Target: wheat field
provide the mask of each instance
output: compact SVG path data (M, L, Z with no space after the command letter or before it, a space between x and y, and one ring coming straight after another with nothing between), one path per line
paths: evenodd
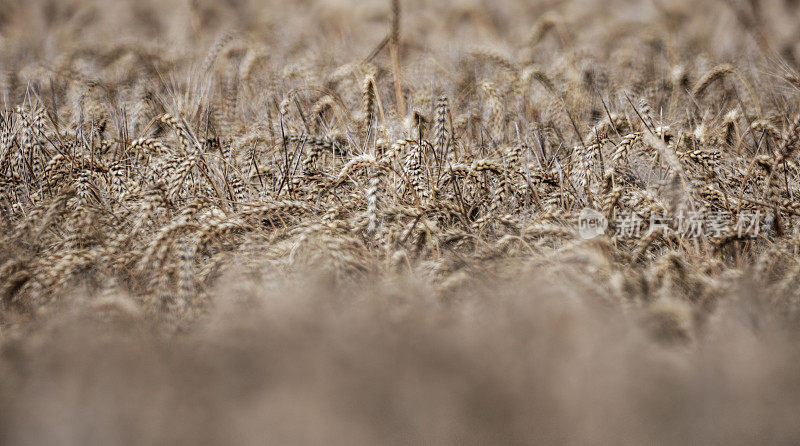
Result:
M0 4L0 445L233 444L720 444L799 444L800 438L800 201L800 17L798 0L452 0L3 0Z

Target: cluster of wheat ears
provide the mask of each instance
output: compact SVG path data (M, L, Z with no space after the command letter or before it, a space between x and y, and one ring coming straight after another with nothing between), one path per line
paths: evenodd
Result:
M102 289L124 287L155 313L201 309L208 302L207 289L226 268L323 268L345 281L376 272L423 269L443 293L457 285L466 270L552 257L572 249L591 249L608 259L618 277L619 302L647 302L664 294L708 307L724 294L731 275L749 271L786 310L796 309L795 279L800 267L794 257L800 243L796 228L800 208L793 199L799 173L794 154L800 144L800 116L795 115L798 76L786 72L787 94L768 106L741 71L725 63L695 74L682 71L613 93L601 74L566 50L561 73L487 48L469 48L460 60L451 85L429 86L403 82L399 1L393 1L388 37L364 60L335 68L290 66L276 73L268 63L267 50L242 35L227 32L216 40L184 92L174 91L145 76L169 69L170 61L144 47L131 46L66 53L40 75L51 83L27 84L21 104L0 111L0 208L4 227L0 293L5 311L30 311L54 298L79 279ZM588 243L579 238L577 215L586 206L601 211L612 223L605 235ZM686 211L705 221L722 215L721 230L688 237L676 227ZM551 32L561 39L558 17L546 16L534 27L528 46L533 48ZM86 59L125 74L114 81L75 69ZM645 222L639 237L618 237L619 215ZM743 234L740 223L743 211L757 219L760 231ZM654 218L670 220L671 230L647 230ZM270 96L250 102L265 87Z
M236 31L222 30L213 2L187 2L186 34L211 44L189 51L147 41L63 45L47 59L23 57L33 44L13 34L21 29L12 16L38 8L13 1L1 16L0 133L0 341L76 293L90 295L111 310L158 322L160 328L187 330L215 308L220 279L232 274L265 283L287 277L299 284L311 273L340 287L389 278L417 277L442 306L455 308L474 283L500 283L531 275L595 297L604 308L650 313L654 339L687 344L698 338L717 312L747 284L757 295L751 299L782 320L795 321L800 314L800 203L793 195L800 192L800 77L796 74L799 47L768 24L771 16L798 16L797 2L716 2L727 21L723 32L693 16L686 2L655 2L630 14L658 14L660 21L595 23L588 12L566 15L592 2L500 2L521 16L505 36L501 13L473 2L428 6L398 1L366 3L359 42L329 55L312 30L284 32L271 23L267 39L253 22ZM49 5L42 21L65 22L54 40L91 27L92 8L70 15L67 6ZM600 212L610 224L603 234L591 239L581 236L579 215L586 207ZM324 14L339 11L335 6L312 10L316 18L296 27L343 34ZM427 43L429 21L461 38L458 49ZM691 233L681 227L684 215L692 215L706 225ZM623 226L631 218L644 224L640 232L625 235ZM287 12L271 12L284 19L315 2L299 2ZM464 26L488 38L465 43ZM703 54L703 38L726 48ZM427 22L414 8L435 8ZM656 219L667 226L648 231ZM752 218L743 232L742 215ZM318 42L307 50L302 39Z

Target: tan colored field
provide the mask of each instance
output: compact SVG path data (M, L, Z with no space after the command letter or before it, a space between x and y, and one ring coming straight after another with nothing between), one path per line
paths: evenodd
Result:
M800 2L793 0L539 0L359 0L4 0L0 6L0 445L231 444L780 444L800 444L800 175Z

